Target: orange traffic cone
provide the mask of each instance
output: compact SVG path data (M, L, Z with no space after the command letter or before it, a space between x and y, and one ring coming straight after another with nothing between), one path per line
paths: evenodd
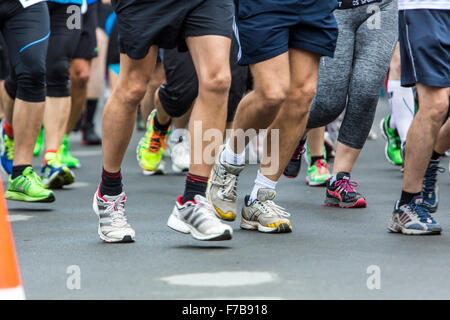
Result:
M25 299L24 291L20 277L16 254L10 224L8 218L8 213L2 184L0 181L0 261L0 300L20 300Z

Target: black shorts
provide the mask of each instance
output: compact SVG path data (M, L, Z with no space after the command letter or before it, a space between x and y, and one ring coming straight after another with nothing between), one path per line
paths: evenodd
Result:
M7 50L5 42L3 36L2 37L0 33L0 80L4 80L8 76L10 68L10 67Z
M179 117L185 114L191 107L198 94L198 80L193 62L189 52L180 52L176 49L167 49L163 51L163 63L166 77L166 81L161 86L159 92L159 98L164 109L171 117ZM232 79L229 95L227 114L227 122L233 121L235 112L239 103L247 89L248 67L240 66L237 63L237 53L238 49L237 42L233 36L231 48L230 60L230 64Z
M97 7L97 11L98 27L105 31L106 33L106 27L108 18L113 12L111 5L105 4L102 3L102 1L98 1Z
M98 25L98 8L97 10L98 3L94 2L88 6L88 9L86 13L82 15L82 23L81 34L79 42L73 58L78 58L82 59L91 60L98 55L97 41L96 34L96 29Z
M231 38L233 31L234 6L232 0L163 0L112 0L112 5L116 13L120 40L120 51L133 59L141 59L145 57L152 45L167 49L178 47L180 51L186 51L185 38L192 36L217 35Z

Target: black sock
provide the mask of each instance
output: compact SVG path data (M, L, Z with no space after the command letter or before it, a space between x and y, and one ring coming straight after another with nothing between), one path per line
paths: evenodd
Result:
M200 176L189 173L188 174L186 178L185 189L182 199L182 203L186 203L188 201L194 201L194 196L197 195L205 196L208 181L208 177L206 177Z
M322 156L312 156L311 159L311 164L309 165L313 165L317 160L324 160L324 155L320 155Z
M32 166L30 165L20 165L18 166L13 166L12 171L11 178L14 179L21 175L26 168Z
M154 128L157 130L163 132L161 133L166 133L168 130L171 123L170 119L169 122L165 124L162 124L158 122L157 116L155 116L154 119Z
M401 196L399 204L399 206L401 206L410 202L415 197L420 195L422 193L412 193L406 192L402 190Z
M118 195L122 193L122 176L120 170L118 172L114 173L107 172L104 168L102 174L102 181L100 187L100 193L102 196L105 195L114 196Z
M93 123L93 121L97 107L98 99L88 99L87 102L86 106L85 115L84 124L89 124Z
M440 154L435 151L433 151L431 158L433 160L439 160L439 158L444 154Z

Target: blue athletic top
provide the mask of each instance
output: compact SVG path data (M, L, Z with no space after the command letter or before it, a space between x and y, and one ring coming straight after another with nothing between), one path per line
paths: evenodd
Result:
M87 0L87 4L89 5L93 3L97 2L97 0Z
M46 0L49 2L53 2L63 4L73 4L82 5L83 0Z

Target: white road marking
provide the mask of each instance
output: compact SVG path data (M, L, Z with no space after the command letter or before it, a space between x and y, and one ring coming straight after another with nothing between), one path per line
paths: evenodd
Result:
M82 188L86 187L90 185L90 183L81 181L77 181L70 185L66 186L67 189L71 189Z
M225 272L205 273L196 273L176 275L162 278L160 279L171 285L197 286L206 287L210 286L213 287L227 287L238 286L257 285L274 281L277 279L277 274L266 272L252 272L230 271L223 271Z
M71 153L73 156L80 157L87 156L85 157L92 156L96 156L101 155L101 149L99 148L100 149L90 150L81 150L71 151Z
M32 216L18 214L14 214L14 215L9 214L8 217L10 222L24 221L28 220L32 218Z

